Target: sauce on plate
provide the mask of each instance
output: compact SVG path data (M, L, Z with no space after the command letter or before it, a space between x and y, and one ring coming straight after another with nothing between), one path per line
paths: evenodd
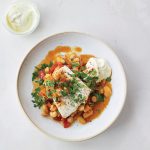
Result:
M49 64L51 60L52 61L56 59L55 58L58 54L63 53L67 53L72 52L72 50L69 46L60 46L56 47L54 50L50 50L47 55L41 62L38 66L37 64L37 67L40 66L40 65L46 63L44 64ZM104 102L98 102L94 105L93 112L94 112L93 115L92 115L89 117L85 119L87 123L88 122L89 122L98 117L104 110L107 106L109 102L110 98L106 98L105 97ZM91 57L95 57L94 55L86 54L81 54L80 57L82 64L84 64L84 66ZM76 47L72 49L75 51L74 52L78 53L82 52L82 49L80 47ZM108 84L108 85L112 90L111 83L107 83L107 82L105 83ZM36 83L32 83L34 84L34 90L37 86Z

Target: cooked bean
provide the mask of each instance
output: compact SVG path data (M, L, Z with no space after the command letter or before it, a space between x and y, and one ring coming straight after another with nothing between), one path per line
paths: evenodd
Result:
M45 104L43 104L41 108L41 113L43 116L47 116L49 114L49 110L47 105Z
M71 53L70 55L70 59L74 59L76 55L75 53Z
M49 67L46 67L45 69L45 73L49 73Z
M69 117L68 119L67 117L67 121L70 123L73 123L73 117Z
M46 79L50 77L50 74L46 74L45 77Z
M79 123L83 124L87 123L86 122L83 117L78 117L78 119L76 119L80 122Z
M101 89L99 89L99 93L102 94L104 93L104 91L101 87Z
M93 110L89 110L89 111L84 113L83 116L85 118L87 118L91 116L92 114L93 116Z
M50 110L52 111L56 111L57 109L58 108L54 105L51 105Z
M109 97L113 94L112 93L111 89L107 86L105 86L104 89L104 93L105 97Z
M87 112L92 109L91 108L89 105L85 105L84 110L84 112Z
M80 105L78 109L80 111L84 111L84 105Z
M92 100L91 98L92 102L97 102L97 97L96 96L92 96Z
M55 111L51 112L50 111L50 116L53 118L57 117L57 114L59 114Z
M58 56L56 59L57 62L65 63L65 61L62 57Z
M78 57L73 60L75 62L79 62L80 60Z

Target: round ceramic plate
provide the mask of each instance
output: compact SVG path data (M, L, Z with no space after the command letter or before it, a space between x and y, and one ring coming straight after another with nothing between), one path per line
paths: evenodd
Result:
M111 48L99 40L90 36L86 34L80 33L69 32L67 33L62 33L54 35L45 39L36 45L28 54L25 58L19 70L17 82L17 90L21 106L26 114L33 124L43 132L50 136L53 136L64 140L73 141L80 141L88 139L93 137L101 133L109 127L116 119L120 113L123 107L125 101L126 93L126 80L124 71L122 66L118 58ZM33 71L35 66L40 63L40 62L47 54L49 50L53 50L56 47L61 45L74 46L78 46L83 49L82 53L96 55L94 56L105 58L109 63L112 69L112 87L113 93L109 103L107 107L101 115L97 118L91 122L83 125L76 123L68 129L64 128L58 123L52 120L45 118L40 115L40 110L33 107L31 94L32 90L32 79L31 81Z

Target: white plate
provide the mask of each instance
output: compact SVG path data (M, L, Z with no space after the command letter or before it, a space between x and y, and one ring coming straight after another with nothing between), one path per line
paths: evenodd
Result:
M18 74L17 85L17 90L20 103L24 111L33 124L42 131L48 135L56 137L64 140L73 141L80 141L88 139L93 137L107 129L116 119L120 113L123 107L125 101L126 93L126 80L124 71L122 66L118 58L111 48L99 40L94 38L93 37L82 33L69 32L65 33L62 33L49 37L45 39L34 47L25 58L21 66ZM54 121L48 119L41 116L38 108L35 109L31 101L32 99L31 95L32 87L32 82L31 80L33 71L35 66L40 63L40 62L47 54L49 50L53 50L55 47L60 45L75 46L79 46L83 49L83 53L88 54L92 54L98 57L102 57L106 59L109 63L112 69L112 85L113 93L109 103L107 107L101 115L96 119L89 123L85 125L81 125L76 123L68 129L64 128L58 123Z

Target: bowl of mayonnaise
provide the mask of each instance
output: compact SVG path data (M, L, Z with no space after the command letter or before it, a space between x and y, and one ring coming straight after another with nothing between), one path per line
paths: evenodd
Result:
M39 11L37 7L33 2L29 1L20 0L22 1L17 1L11 4L7 9L5 13L3 21L6 28L8 30L12 33L19 35L26 35L31 33L36 29L39 24L40 19L40 15Z

